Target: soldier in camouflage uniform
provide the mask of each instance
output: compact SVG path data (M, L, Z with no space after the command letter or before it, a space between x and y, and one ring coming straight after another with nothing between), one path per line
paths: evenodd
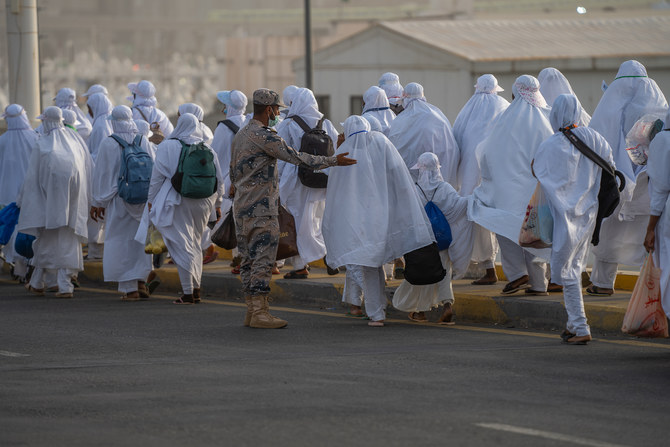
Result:
M276 258L279 236L278 213L278 179L276 166L278 159L317 170L337 165L342 166L354 164L355 160L347 158L345 153L335 157L315 156L299 152L288 146L272 127L276 124L282 104L277 93L267 89L259 89L253 93L254 115L250 123L237 133L231 145L231 162L230 166L231 194L234 198L234 212L239 254L242 258L240 269L247 310L244 326L263 328L280 328L286 326L287 322L270 315L268 302L273 265Z

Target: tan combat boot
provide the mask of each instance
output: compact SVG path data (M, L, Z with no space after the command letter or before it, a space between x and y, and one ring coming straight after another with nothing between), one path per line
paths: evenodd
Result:
M284 320L274 317L269 313L268 296L266 295L258 295L250 297L252 310L252 314L250 323L250 327L257 328L264 328L273 329L285 327L288 323Z
M249 327L250 325L251 320L253 312L253 308L252 297L250 296L245 296L245 302L247 306L247 309L245 317L244 324L245 327Z

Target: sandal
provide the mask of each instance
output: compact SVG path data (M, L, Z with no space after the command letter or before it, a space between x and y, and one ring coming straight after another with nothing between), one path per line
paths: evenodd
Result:
M419 312L411 312L408 314L408 318L412 321L422 323L427 323L428 321L424 313L423 317L425 317L422 319L417 316L421 313Z
M198 304L201 303L200 289L195 289L194 287L193 292L193 300L194 304Z
M238 275L240 274L240 267L238 266L235 267L231 269L231 274Z
M525 275L517 279L506 284L501 293L505 295L515 293L521 290L530 288L528 275Z
M121 298L122 301L138 301L140 300L140 296L138 291L134 292L129 293L131 294L124 294Z
M609 296L613 295L614 291L613 289L609 289L601 288L592 284L590 286L586 288L586 292L588 295L595 296Z
M564 340L564 343L571 345L587 345L588 342L592 340L592 339L591 335L587 335L585 336L574 336L570 338Z
M565 342L567 342L567 340L576 336L576 334L569 332L566 328L560 335L561 339Z
M487 277L483 277L481 278L471 282L472 285L493 285L497 283L497 279L488 279Z
M547 292L552 293L559 293L563 292L563 286L560 285L555 283L550 282L548 285L547 290Z
M149 291L147 288L146 282L142 281L138 281L138 292L140 299L148 299L150 295Z
M213 262L217 259L218 255L218 252L214 251L211 255L206 256L203 260L203 265L205 265Z
M384 320L379 320L381 321L372 321L368 322L368 326L373 327L384 327Z
M350 311L345 314L345 315L349 317L357 318L365 320L365 319L369 319L364 313L356 314Z
M295 270L294 270L284 275L284 279L307 279L308 277L308 273L297 273L301 271ZM305 270L307 269L302 269Z
M182 305L191 305L195 303L194 298L192 294L188 295L184 294L178 299L172 302L175 304Z
M146 285L149 295L153 294L156 289L160 284L161 282L160 278L157 275L155 278Z
M528 288L525 290L525 294L528 296L547 296L550 294L546 291L538 291Z
M443 325L455 325L455 323L453 319L454 318L454 314L451 303L448 303L444 305L444 309L442 314L438 320L438 324Z

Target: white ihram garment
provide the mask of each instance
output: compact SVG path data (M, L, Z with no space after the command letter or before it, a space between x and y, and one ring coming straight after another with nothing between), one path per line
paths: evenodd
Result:
M439 172L439 165L435 154L426 153L419 157L417 167L420 173L416 188L417 196L424 208L431 199L444 215L451 229L453 239L449 248L440 251L440 257L447 274L441 281L435 284L419 286L403 281L394 294L393 305L400 310L411 312L427 311L446 302L453 303L454 299L451 282L452 278L462 278L466 272L470 261L473 243L473 224L467 220L467 207L468 199L459 195L452 186L444 182Z
M87 229L86 225L89 209L91 161L87 148L61 125L59 121L45 121L45 135L40 138L32 154L19 201L22 209L16 230L37 237L33 245L34 256L33 263L36 269L59 270L60 277L83 269L81 245L87 238ZM59 292L72 292L71 288L63 281L59 281ZM38 282L40 273L34 282Z
M112 133L112 126L110 122L107 118L113 109L112 104L105 94L101 93L95 93L89 97L87 103L93 113L92 130L87 143L93 160L95 163L100 144Z
M299 257L293 261L293 265L296 270L303 268L306 264L323 258L326 254L326 249L321 228L327 189L311 188L303 185L298 176L298 166L280 161L278 168L281 172L279 187L280 198L281 202L295 219ZM317 104L312 92L307 89L300 89L294 96L288 116L300 116L310 128L314 128L323 116L317 109ZM299 150L304 131L293 119L285 119L278 128L278 133L290 147ZM330 120L324 120L322 127L336 147L338 134ZM330 169L323 169L324 173L328 174Z
M552 281L564 286L564 299L568 316L567 330L580 336L590 334L583 308L583 300L581 292L581 276L586 267L586 259L596 220L599 188L602 169L578 150L559 130L542 143L536 152L534 164L534 171L546 197L552 214L554 225L551 257ZM578 123L581 118L581 106L574 95L561 95L556 99L551 114L552 127L558 129ZM578 127L572 130L574 134L603 159L612 164L613 160L609 143L599 134L590 128Z
M134 240L146 204L127 204L118 194L118 178L121 164L122 150L121 145L109 136L100 144L93 182L93 197L95 206L105 208L105 214L104 219L106 223L105 242L105 249L103 257L103 271L105 281L123 282L135 281L134 287L130 290L120 290L124 293L137 291L137 280L144 280L151 270L151 255L144 253L144 244ZM131 132L118 132L116 135L131 144L136 135ZM142 138L142 148L154 158L151 146L146 138ZM131 121L129 112L128 121Z
M388 136L388 133L391 122L395 119L396 116L394 112L390 110L390 105L388 99L384 90L376 86L372 86L363 94L363 100L365 104L362 116L366 118L369 116L375 117L380 123L382 127L381 132Z
M566 94L576 95L567 79L558 69L552 67L548 67L540 71L537 78L540 83L540 92L545 99L548 105L553 107L554 102L559 95ZM577 124L581 127L585 127L589 125L591 118L586 111L582 107L579 120Z
M639 118L647 114L655 114L660 118L664 116L668 107L665 97L655 82L647 76L646 68L637 61L626 61L621 65L616 77L604 93L594 113L589 126L600 133L611 146L616 167L626 177L626 186L622 193L620 205L611 216L603 221L601 231L600 244L592 249L597 261L594 264L592 281L594 285L604 288L612 288L616 274L616 264L642 265L646 255L643 245L648 220L650 199L648 187L647 166L634 165L627 154L625 136Z
M459 179L459 192L463 197L471 194L481 181L479 160L476 149L488 134L492 128L496 118L509 106L509 101L497 95L502 89L493 75L487 74L478 78L475 93L460 111L454 123L453 130L454 136L460 150ZM474 234L472 256L472 262L483 263L485 268L492 268L498 249L494 233L476 224L473 230Z
M63 110L70 110L74 112L76 116L76 122L73 124L81 138L86 142L87 142L92 130L92 126L88 114L85 114L77 104L76 99L76 92L69 88L63 88L58 91L57 95L53 98L55 105Z
M213 208L220 205L223 192L223 180L217 157L214 157L218 182L218 190L208 198L196 199L183 197L172 187L171 179L178 167L182 146L178 140L165 140L158 146L152 176L148 202L152 204L149 217L163 237L169 252L178 268L184 294L192 294L193 285L198 286L202 275L202 263L201 238ZM188 145L202 142L197 118L188 113L180 116L173 135ZM146 226L141 224L135 239L145 240L146 235Z
M648 173L650 180L651 215L661 216L657 224L655 232L655 249L654 254L656 266L661 268L661 295L663 308L666 314L670 317L670 131L667 130L670 126L670 110L665 119L665 126L666 130L658 134L650 144L648 164Z
M440 109L428 103L423 95L423 87L415 83L410 83L405 88L404 111L392 121L388 134L389 138L399 152L408 168L415 165L420 155L426 152L431 152L436 154L442 167L442 177L454 187L458 187L458 169L460 153L449 121ZM412 177L416 180L416 174L412 172Z
M31 127L23 107L18 105L10 105L3 116L7 123L7 131L0 136L0 205L5 206L16 201L22 186L26 172L28 168L31 154L36 145L38 135Z

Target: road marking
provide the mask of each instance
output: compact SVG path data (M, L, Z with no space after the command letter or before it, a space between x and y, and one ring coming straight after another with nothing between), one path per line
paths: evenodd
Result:
M8 351L0 350L0 356L11 357L25 357L30 356L29 354L25 354L12 352Z
M418 323L407 320L395 319L387 319L386 321L390 323L426 327L432 327L444 330L456 330L497 334L502 334L527 337L542 338L554 340L558 339L558 334L543 333L508 329L457 325L453 326L440 325L436 323ZM598 343L605 343L633 347L643 347L670 350L670 344L666 343L655 343L636 340L613 340L601 338L593 340ZM273 306L274 310L285 312L310 315L327 316L333 318L343 318L352 319L343 313L337 313L322 311ZM242 303L203 299L203 303L242 308L246 308L246 304ZM102 289L86 287L81 287L76 290L98 293L110 294L118 296L120 292L109 289ZM178 297L176 293L174 295L158 294L153 294L151 299L174 300ZM1 282L16 283L9 281L0 281Z
M568 443L593 447L626 447L622 445L604 442L557 433L503 424L491 423L477 423L476 425L480 427L495 430L525 435L538 437L551 440L560 441Z

